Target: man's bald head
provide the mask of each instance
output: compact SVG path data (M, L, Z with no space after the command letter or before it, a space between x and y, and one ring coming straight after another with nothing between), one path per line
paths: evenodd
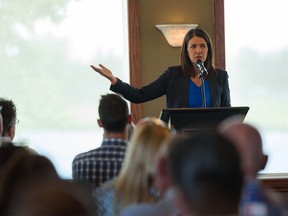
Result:
M242 166L243 171L246 178L255 178L260 170L264 169L267 161L267 156L263 152L261 135L257 129L251 125L243 123L234 123L221 127L220 130L223 134L235 144L240 154Z

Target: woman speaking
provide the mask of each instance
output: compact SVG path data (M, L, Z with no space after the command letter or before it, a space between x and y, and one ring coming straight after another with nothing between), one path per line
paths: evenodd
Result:
M208 34L200 28L196 28L188 31L184 38L181 51L180 61L181 65L169 67L155 80L149 84L141 88L136 88L114 76L112 72L102 64L99 64L99 67L91 66L94 70L111 81L110 90L121 95L126 99L132 103L143 103L160 97L166 94L166 108L192 108L203 107L203 89L205 94L205 107L231 107L230 96L230 92L228 80L228 75L226 71L213 67L213 53L211 40ZM204 68L205 74L202 73Z

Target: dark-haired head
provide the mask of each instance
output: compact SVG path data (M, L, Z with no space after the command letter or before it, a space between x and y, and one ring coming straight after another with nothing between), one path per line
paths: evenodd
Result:
M168 170L169 168L174 183L184 198L189 210L197 215L220 215L233 214L237 213L241 195L243 180L238 153L234 145L227 139L221 135L216 133L209 133L205 134L199 134L194 136L178 138L172 143L168 152Z
M2 107L1 111L3 122L3 129L2 136L5 136L10 137L11 140L13 140L15 133L15 127L17 119L16 112L16 107L13 101L8 99L0 98L0 106Z
M207 32L202 29L198 27L194 28L196 29L192 29L187 32L184 38L182 45L180 59L181 67L183 71L184 74L190 77L194 77L196 75L194 69L193 70L193 65L189 57L188 52L188 46L189 42L193 37L197 37L202 38L204 39L206 43L208 48L208 52L207 57L204 63L204 64L208 71L208 77L214 75L215 71L213 65L213 48L211 39Z
M44 156L38 155L31 151L27 147L15 146L10 143L0 147L0 156L6 156L1 158L0 181L0 215L7 215L5 214L11 207L11 201L19 195L20 191L29 187L33 185L40 184L42 182L56 179L60 179L54 166L50 160Z
M123 98L118 95L114 94L106 94L108 95L103 95L100 101L99 107L98 110L100 118L103 128L107 131L115 133L123 132L125 130L128 123L129 113L128 106L126 102Z

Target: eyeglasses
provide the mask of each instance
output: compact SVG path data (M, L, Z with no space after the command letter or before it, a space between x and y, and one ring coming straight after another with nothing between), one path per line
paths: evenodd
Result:
M17 118L14 122L13 120L10 126L17 125L19 124L19 120Z

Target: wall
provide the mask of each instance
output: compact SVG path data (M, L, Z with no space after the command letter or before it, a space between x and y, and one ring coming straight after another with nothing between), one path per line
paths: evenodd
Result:
M142 85L146 85L158 77L168 66L179 65L180 48L175 48L170 46L163 35L155 26L157 24L167 24L190 23L197 24L211 35L212 41L214 40L213 35L213 0L140 0L140 22L141 44L141 61L142 81ZM161 97L161 98L148 102L142 104L143 112L143 117L148 116L153 116L158 117L162 108L165 108L165 97Z

